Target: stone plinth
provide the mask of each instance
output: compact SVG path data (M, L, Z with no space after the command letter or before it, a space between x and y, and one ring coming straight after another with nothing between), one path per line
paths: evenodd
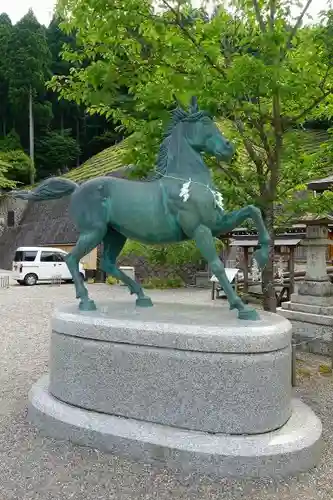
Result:
M30 392L29 418L49 435L142 459L157 459L171 466L228 476L267 476L284 475L309 468L316 463L320 449L321 424L309 408L291 399L291 324L279 315L263 313L260 322L248 322L237 320L235 313L220 307L160 304L153 308L136 310L132 303L117 302L110 304L99 304L99 311L78 313L77 306L67 306L56 312L52 321L50 375L35 385Z
M301 350L309 351L314 353L326 355L331 355L333 328L333 297L320 297L292 294L290 302L283 302L281 308L278 309L278 313L291 321L293 328L293 336L296 343L301 343L298 348Z
M237 434L262 433L281 427L291 415L290 400L291 396L290 379L290 324L278 316L264 313L262 321L247 324L236 319L234 313L230 312L221 319L221 308L211 308L207 318L207 309L193 306L160 304L157 308L140 311L139 316L134 307L120 303L104 307L105 312L78 316L76 305L70 306L57 313L53 321L51 341L50 394L67 403L91 410L193 430Z

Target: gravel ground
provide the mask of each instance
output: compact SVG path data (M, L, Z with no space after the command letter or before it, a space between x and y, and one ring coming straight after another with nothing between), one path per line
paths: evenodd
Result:
M6 290L0 290L1 318L0 350L1 354L0 389L0 500L64 500L73 498L79 500L120 499L199 500L236 500L240 499L253 500L329 500L333 499L333 381L331 376L319 374L319 364L330 363L326 358L302 354L298 363L299 385L296 391L301 398L312 407L323 421L325 448L320 466L309 473L279 482L264 480L241 482L226 480L218 481L197 475L182 477L167 470L152 467L84 448L42 437L26 421L27 394L31 384L47 371L48 356L49 318L55 304L66 303L73 300L73 289L69 284L58 287L42 285L32 288L13 286ZM178 291L172 292L155 292L151 294L155 300L185 301L211 304L208 291ZM98 300L117 293L126 293L123 288L112 289L104 285L90 285L92 296Z

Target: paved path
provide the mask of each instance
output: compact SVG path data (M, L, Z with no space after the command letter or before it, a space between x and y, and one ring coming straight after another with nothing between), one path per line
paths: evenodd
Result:
M301 367L303 379L298 390L303 399L321 416L324 426L325 450L320 467L314 471L286 481L276 483L269 481L234 482L229 480L215 481L206 477L194 476L180 477L166 470L154 468L88 449L43 437L25 421L27 394L32 383L47 371L50 314L55 304L66 303L73 300L73 290L71 285L56 287L43 285L31 288L16 286L6 290L0 290L1 317L0 354L0 500L99 500L103 499L132 500L218 500L331 500L333 479L333 378L318 375L318 364L326 361L322 358L302 355L304 362ZM222 307L220 300L213 306L209 298L209 291L179 290L173 292L155 292L151 294L156 301L162 300L206 303L211 307ZM128 293L124 288L112 288L105 285L90 285L93 298L105 300L108 295Z

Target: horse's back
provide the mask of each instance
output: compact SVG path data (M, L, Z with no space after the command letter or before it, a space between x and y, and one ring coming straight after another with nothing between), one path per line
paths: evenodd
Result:
M116 183L111 195L110 204L110 224L116 229L127 237L133 239L146 243L156 244L157 243L169 243L183 240L184 236L176 218L169 212L162 187L158 181L144 182L127 181L125 180L121 183Z
M79 230L88 230L88 227L104 223L114 228L126 237L148 243L164 243L182 241L185 237L174 216L168 211L164 196L163 189L158 181L145 182L109 177L102 177L89 180L81 186L72 197L71 212Z

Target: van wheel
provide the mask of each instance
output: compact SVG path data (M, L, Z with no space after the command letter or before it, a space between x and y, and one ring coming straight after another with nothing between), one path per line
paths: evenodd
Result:
M85 281L87 280L85 275L82 273L80 273L81 276L84 282Z
M27 274L24 279L24 284L27 286L32 286L36 285L38 278L36 274L30 273L31 274Z

